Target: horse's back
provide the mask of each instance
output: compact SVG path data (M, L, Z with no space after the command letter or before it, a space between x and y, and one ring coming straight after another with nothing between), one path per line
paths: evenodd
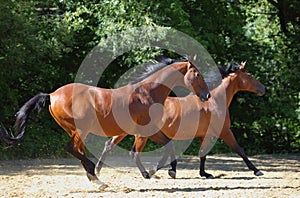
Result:
M77 83L71 83L73 84L68 84L57 89L57 90L50 94L50 111L55 120L61 125L74 125L74 121L80 121L80 120L84 121L92 118L93 115L96 115L95 108L95 102L99 96L99 95L104 94L108 90ZM109 103L108 99L101 102L104 103ZM73 126L71 130L75 130Z

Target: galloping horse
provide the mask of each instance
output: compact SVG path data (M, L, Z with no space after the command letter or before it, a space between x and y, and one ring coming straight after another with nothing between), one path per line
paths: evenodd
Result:
M245 154L243 150L238 144L230 128L230 118L228 108L233 98L234 94L240 91L247 91L256 93L262 96L265 92L265 87L248 73L244 68L246 63L241 63L241 65L229 65L226 70L222 69L221 71L223 78L222 83L217 87L211 91L211 99L207 102L204 103L197 100L195 94L180 98L168 97L165 102L165 110L163 118L164 125L159 132L149 137L142 137L138 135L135 135L135 141L131 152L143 176L145 170L139 159L141 153L146 143L148 138L160 144L165 145L165 154L154 169L149 171L151 176L153 174L158 170L163 167L169 155L170 155L172 169L169 170L169 175L174 178L176 177L176 167L177 163L172 142L170 139L181 140L185 140L195 138L200 138L200 143L206 142L206 144L210 141L204 141L204 139L209 139L214 136L220 138L238 154L242 157L249 169L253 170L256 176L264 175L250 161ZM101 157L99 158L96 169L98 174L108 152L127 135L123 134L122 135L113 137L107 141ZM218 119L212 119L212 116L219 116L217 114L223 104L225 104L224 124L222 123L220 132L216 131L208 133L209 125L218 125ZM205 172L204 168L206 157L206 153L202 155L200 154L201 161L200 166L200 175L209 178L213 178L213 176ZM179 125L184 125L183 121L187 121L186 125L192 125L199 124L196 126L196 132L189 131L184 127L179 128ZM191 117L199 118L199 122L189 122ZM208 145L202 145L201 148L204 148ZM225 96L226 101L223 100Z
M164 64L160 63L148 66L143 74L138 77L136 81L120 88L114 89L107 89L89 86L84 84L74 83L63 86L50 94L40 93L32 98L18 111L15 124L15 136L11 137L4 128L0 128L0 137L1 141L8 145L14 145L23 137L30 112L34 109L39 112L44 105L46 101L50 100L49 110L52 116L55 120L69 135L71 139L66 146L65 150L80 160L87 173L88 179L94 182L101 183L94 172L95 164L86 157L85 147L83 142L89 133L101 136L116 136L124 133L129 134L137 134L149 136L149 130L157 126L157 122L161 120L164 111L156 107L163 104L173 87L178 86L185 86L195 93L203 101L209 100L210 94L208 88L201 74L191 61L185 60L168 62L171 64ZM126 123L126 126L120 126L120 123ZM158 118L155 120L150 118Z

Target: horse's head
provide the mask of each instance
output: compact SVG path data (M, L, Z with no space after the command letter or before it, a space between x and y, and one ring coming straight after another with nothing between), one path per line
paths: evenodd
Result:
M195 67L191 61L188 61L186 67L187 67L187 71L184 77L184 82L186 87L187 87L192 91L198 96L199 96L201 101L206 101L211 97L207 84L206 84L202 75L196 66Z
M180 68L181 72L184 76L183 81L182 83L196 95L199 97L201 101L207 101L210 97L211 96L207 85L205 82L203 77L201 73L193 63L195 59L195 55L194 57L185 57L184 60L176 60L162 56L160 56L156 58L158 59L156 60L162 63L169 65L174 63L175 64Z
M239 89L240 90L252 92L256 93L260 96L264 95L265 91L265 86L251 75L251 74L244 69L246 64L246 62L243 62L239 65L234 65L230 64L227 69L227 71L231 72L233 72L228 75L236 76L237 80L237 85Z

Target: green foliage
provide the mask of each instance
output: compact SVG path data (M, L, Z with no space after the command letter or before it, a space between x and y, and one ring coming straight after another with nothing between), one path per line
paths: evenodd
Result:
M62 64L58 65L64 54L70 49L66 44L71 45L70 39L64 37L68 34L64 25L60 19L55 17L50 18L35 12L34 2L21 1L17 2L13 1L5 1L5 3L1 3L0 7L1 11L0 15L1 23L0 27L1 33L0 49L1 53L0 63L1 67L0 74L0 82L1 90L0 99L2 107L0 111L0 119L4 126L13 126L15 113L23 103L36 94L40 92L49 92L69 81L66 75L66 66ZM48 127L54 125L53 120L43 117L43 124L36 126L37 122L34 123L36 127L28 128L28 143L20 144L19 146L1 151L1 158L7 158L16 156L27 157L48 156L42 152L48 150L43 147L51 148L56 145L59 140L46 135L44 135L46 130L50 134L52 129ZM53 148L47 153L58 153ZM49 138L42 139L46 136Z
M157 34L148 34L141 38L163 39L164 35L161 27L170 27L186 33L200 42L209 52L218 64L224 64L230 60L243 61L247 60L247 69L267 87L266 96L260 97L250 93L238 93L234 99L230 108L232 123L232 129L242 147L250 154L264 153L299 152L300 142L300 89L299 78L300 74L299 57L300 48L299 41L300 26L299 19L299 1L269 1L240 1L210 0L196 1L192 0L140 1L133 0L97 1L36 1L1 1L0 8L0 88L0 103L2 107L0 111L0 121L5 126L13 126L15 113L25 101L40 92L50 92L67 83L73 82L78 68L86 55L98 44L110 40L111 36L145 25L156 30ZM0 151L0 158L29 157L54 157L67 155L62 148L68 140L68 135L58 126L46 111L37 117L32 116L24 138L17 146ZM173 53L156 48L141 47L122 54L117 54L126 44L126 39L131 40L135 38L129 34L122 40L117 40L111 45L120 47L112 49L113 53L118 55L105 72L98 83L102 87L113 87L120 76L133 66L147 61L161 53L169 54ZM218 141L212 152L217 153L231 151L222 141ZM199 140L194 140L186 153L191 154L198 154L199 148ZM130 150L133 138L129 136L120 144ZM147 148L149 150L160 147L149 141ZM12 127L7 127L12 131Z
M246 35L255 43L252 49L250 47L248 52L258 55L255 57L251 56L249 70L263 82L267 88L267 92L265 96L261 98L255 98L249 94L239 94L238 97L242 96L246 100L235 100L231 107L232 118L236 132L239 134L239 142L246 144L254 141L259 147L253 148L259 152L267 153L294 152L299 151L299 120L299 112L296 111L299 109L299 83L293 83L299 81L299 58L298 54L300 49L299 40L295 42L298 37L290 34L288 36L282 32L280 24L280 18L276 16L277 9L272 5L266 2L258 4L249 4L246 8L248 11ZM247 138L243 138L245 133ZM244 109L248 109L247 113Z

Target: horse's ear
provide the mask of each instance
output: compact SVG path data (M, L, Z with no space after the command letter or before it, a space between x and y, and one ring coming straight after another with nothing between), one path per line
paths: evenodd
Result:
M246 60L245 62L241 62L240 69L244 69L244 68L246 64Z
M190 69L191 65L193 65L196 59L197 55L192 55L194 56L188 56L188 62L189 62L187 66L188 66L188 71Z
M187 64L187 70L189 70L192 64L189 62Z
M191 56L188 57L188 61L192 63L195 62L195 61L197 57L196 53L195 55Z

